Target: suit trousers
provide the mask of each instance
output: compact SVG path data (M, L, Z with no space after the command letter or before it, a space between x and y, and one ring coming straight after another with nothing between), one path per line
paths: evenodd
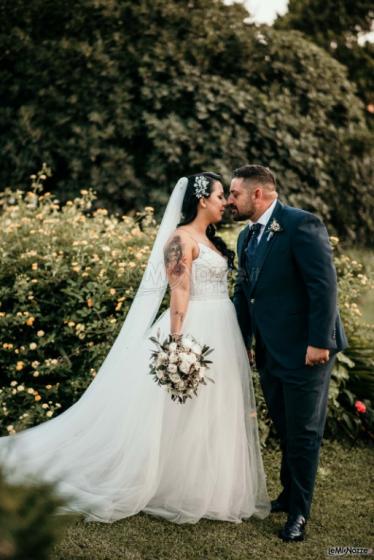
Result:
M283 488L279 498L287 506L289 513L294 515L301 514L307 519L309 517L319 459L320 448L326 421L329 383L334 362L336 357L332 355L327 363L314 366L306 366L293 370L284 370L271 356L257 334L256 341L256 362L260 375L260 381L269 413L280 439L282 455L280 474L280 480Z

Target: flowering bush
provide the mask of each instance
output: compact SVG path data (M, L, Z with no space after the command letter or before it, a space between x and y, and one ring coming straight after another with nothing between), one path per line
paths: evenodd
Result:
M372 399L374 384L374 324L363 321L362 314L358 303L363 293L373 288L373 281L366 275L364 264L342 252L340 248L338 238L332 236L331 241L335 251L335 265L337 270L341 316L349 342L349 348L339 354L333 372L330 386L329 403L328 430L333 435L342 432L354 439L361 435L372 440L374 436L374 413ZM363 405L365 409L357 409L357 396L364 401Z
M42 183L51 172L45 165L41 172L32 177L32 188L27 192L6 190L0 194L0 223L2 234L0 241L0 369L0 402L1 434L10 434L48 419L64 410L76 401L93 378L117 335L132 301L147 261L156 231L152 207L132 216L109 216L105 209L93 210L94 192L83 190L80 197L62 204L48 192L43 193ZM350 343L348 351L338 356L330 388L328 431L333 436L343 431L353 437L373 434L373 409L369 398L374 363L373 348L373 326L363 324L358 305L360 294L371 286L361 264L342 253L337 238L331 238L336 254L335 260L339 279L340 308ZM271 433L271 425L258 381L254 375L262 443ZM223 228L223 235L231 247L235 247L237 231ZM359 411L355 405L357 398L365 404L365 412ZM230 275L231 288L235 278Z
M32 178L32 187L28 192L7 190L0 195L1 212L0 221L2 234L0 242L0 294L0 366L2 372L0 382L0 409L2 433L12 433L50 418L76 401L93 377L117 334L133 298L147 261L155 229L152 209L148 208L132 217L109 216L106 210L100 209L92 212L91 206L94 198L92 191L81 191L81 196L62 205L49 192L42 194L42 183L50 171L44 166L41 172Z

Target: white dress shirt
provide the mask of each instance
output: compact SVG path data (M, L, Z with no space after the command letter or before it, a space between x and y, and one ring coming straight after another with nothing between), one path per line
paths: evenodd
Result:
M266 227L269 220L272 214L274 209L277 202L277 198L276 198L266 211L262 214L256 222L249 221L249 227L251 227L254 223L258 223L261 224L261 229L257 239L258 244L259 243Z

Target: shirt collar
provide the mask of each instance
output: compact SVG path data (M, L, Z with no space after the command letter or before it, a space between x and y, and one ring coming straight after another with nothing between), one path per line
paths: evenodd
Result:
M249 227L253 225L254 223L258 223L262 225L262 226L266 226L273 212L276 205L278 199L276 198L266 211L262 214L256 222L253 222L249 220Z

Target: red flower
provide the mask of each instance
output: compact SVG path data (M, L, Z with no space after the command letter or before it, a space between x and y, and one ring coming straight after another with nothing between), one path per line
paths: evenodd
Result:
M361 413L365 413L366 411L366 406L363 402L359 401L356 401L355 403L355 407L357 411L357 412Z

